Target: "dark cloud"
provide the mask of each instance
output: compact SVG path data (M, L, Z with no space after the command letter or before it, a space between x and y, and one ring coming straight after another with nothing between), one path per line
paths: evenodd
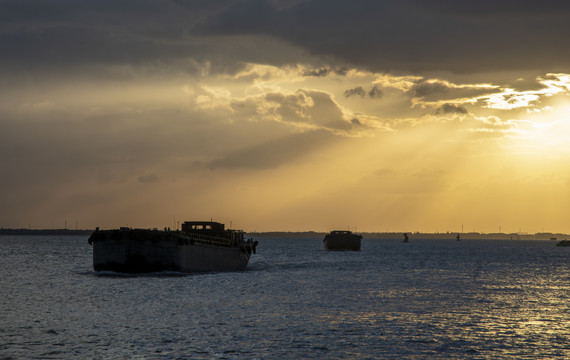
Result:
M355 95L364 98L367 94L370 98L374 99L378 99L382 97L383 95L382 90L377 86L379 85L374 85L368 92L368 93L365 91L363 87L359 86L355 88L349 89L344 92L344 96L348 98Z
M466 17L482 17L512 15L518 16L523 15L534 17L541 15L555 14L561 12L566 12L570 11L570 5L567 1L553 0L542 1L524 0L479 1L434 0L431 0L428 6L447 13L459 15Z
M53 0L40 2L33 0L0 0L0 19L5 29L8 24L24 26L28 28L39 28L43 26L57 26L70 23L87 26L114 29L130 29L134 32L160 28L164 29L170 26L180 29L183 25L190 26L200 17L216 13L224 9L233 0L220 0L216 1L200 0L124 0L120 1L108 0L91 1L87 0Z
M468 86L463 85L463 86L437 80L429 80L423 79L418 81L408 90L407 94L414 98L420 99L423 101L450 101L456 99L469 99L501 92L503 90L499 87L480 86L476 85ZM535 87L537 86L535 80Z
M278 9L267 1L263 0L243 0L235 2L216 16L209 17L203 24L196 29L200 33L205 33L222 35L231 34L263 34L276 25L276 21L280 21Z
M436 114L466 114L468 113L467 109L462 106L446 103L441 106L437 109Z
M159 63L163 68L172 61L191 58L201 61L227 59L226 62L254 61L273 64L296 63L302 52L287 57L271 48L267 39L282 39L280 46L292 44L311 54L322 56L331 65L307 71L306 76L326 76L332 73L346 74L346 67L362 67L373 71L404 72L452 71L458 73L511 70L524 70L545 72L569 72L570 49L567 45L567 35L570 31L570 2L553 0L535 1L493 0L463 1L441 0L430 1L410 0L391 1L387 0L308 0L289 3L261 0L234 0L218 1L192 0L93 1L87 0L0 0L0 67L67 68L89 64L138 64ZM203 35L224 35L204 41ZM232 52L231 59L226 57L229 48Z
M152 63L165 63L192 56L199 59L208 52L208 45L193 43L187 39L190 29L204 17L218 12L226 6L229 1L186 1L128 0L119 2L108 0L95 1L81 0L56 0L41 2L30 0L0 0L0 46L3 50L0 55L0 65L4 68L23 68L28 71L35 70L65 69L69 70L87 65L117 64L140 65ZM220 59L215 56L205 56L209 58Z
M293 125L308 125L315 128L324 129L331 131L350 132L352 129L350 122L345 119L342 110L334 100L329 93L322 91L301 89L292 94L276 93L269 93L264 96L263 101L268 102L263 107L270 104L276 107L272 111L272 115L278 117L281 122ZM247 104L235 102L234 113L240 111L240 108L247 108L252 106L244 106Z
M349 69L346 67L337 67L339 68L335 68L334 70L337 75L344 76L347 74Z
M381 98L383 95L382 90L377 86L379 85L375 85L368 93L369 97L375 99Z
M344 96L346 97L350 97L354 95L361 96L359 97L364 97L366 94L365 90L360 86L352 89L349 89L344 92Z
M345 76L348 72L348 68L344 67L333 67L335 68L327 67L320 67L322 68L318 68L307 70L306 69L303 73L304 76L315 77L325 77L332 74L336 74L341 76Z
M329 75L330 71L330 69L326 68L319 68L321 69L310 70L306 70L303 75L305 76L322 77Z
M567 71L570 66L566 60L570 55L566 34L570 33L570 2L554 0L538 1L500 1L488 0L466 1L372 0L349 1L337 0L308 0L281 10L262 0L239 1L218 15L208 19L198 30L203 34L262 34L276 36L303 47L314 54L337 58L377 71L435 71L474 72L522 69Z
M442 82L436 81L431 81L429 82L425 80L421 80L415 83L412 88L409 90L409 94L413 97L422 97L430 96L434 94L444 94L450 91L450 87L446 84Z
M352 124L356 126L361 126L363 125L359 119L357 118L353 118L351 121Z

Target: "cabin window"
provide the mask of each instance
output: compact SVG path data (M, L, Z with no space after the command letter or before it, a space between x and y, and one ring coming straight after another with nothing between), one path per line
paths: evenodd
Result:
M210 230L212 227L209 225L192 225L192 229L197 230Z

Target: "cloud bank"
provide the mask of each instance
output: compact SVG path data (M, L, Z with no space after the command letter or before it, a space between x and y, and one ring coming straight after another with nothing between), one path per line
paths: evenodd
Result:
M0 0L0 161L3 167L0 179L0 226L28 226L27 219L40 219L45 227L72 218L89 219L89 226L123 226L127 223L162 227L174 218L225 216L259 227L279 228L281 221L295 229L330 223L330 219L362 222L369 230L378 230L378 219L399 226L417 226L419 230L434 230L432 224L456 224L493 208L493 218L532 223L540 219L567 230L568 201L561 201L567 193L570 142L567 137L570 114L570 48L566 45L570 24L570 1L337 0L128 0L124 1L50 0ZM496 226L489 221L481 224L488 230Z

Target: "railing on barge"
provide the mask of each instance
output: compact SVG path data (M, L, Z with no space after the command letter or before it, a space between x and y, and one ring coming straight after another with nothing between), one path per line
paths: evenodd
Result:
M206 245L215 246L230 247L237 246L239 242L237 239L230 239L200 234L192 233L182 233L192 241L195 243Z

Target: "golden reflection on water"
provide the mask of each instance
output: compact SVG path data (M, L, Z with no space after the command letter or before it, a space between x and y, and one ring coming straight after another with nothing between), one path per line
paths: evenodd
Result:
M417 279L404 281L380 279L371 279L371 283L390 282L389 286L373 286L354 295L352 304L336 311L317 311L312 314L315 322L320 324L325 331L340 331L349 328L356 332L363 330L359 336L366 340L389 344L393 343L421 348L424 354L440 355L452 349L461 349L460 353L469 354L468 358L524 358L530 354L540 358L541 351L549 348L549 358L564 358L570 354L570 289L566 271L550 273L546 276L532 277L509 274L504 277L478 270L480 274L475 278L468 272L459 275L438 270L435 275L429 271L417 272ZM486 348L481 349L480 344L486 344Z

